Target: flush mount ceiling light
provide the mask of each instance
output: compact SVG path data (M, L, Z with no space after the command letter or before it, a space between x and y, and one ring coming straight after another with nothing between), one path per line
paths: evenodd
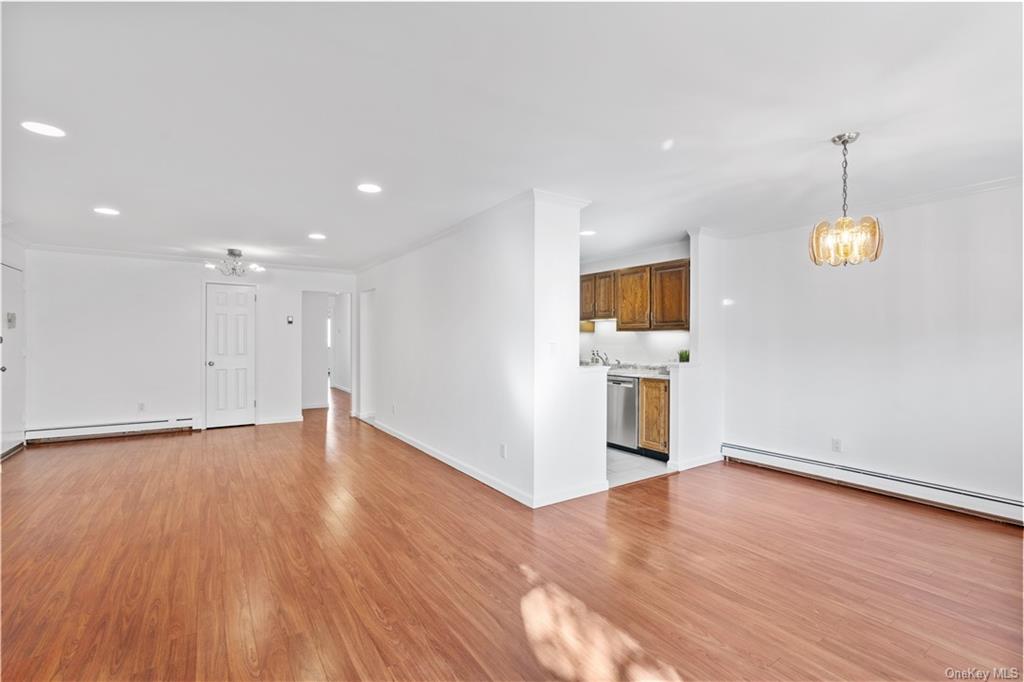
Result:
M257 264L253 263L247 265L242 262L242 250L235 248L229 248L227 251L227 257L221 260L218 265L207 263L205 267L219 270L224 276L234 276L241 277L245 275L248 269L254 272L264 272L265 268Z
M674 146L675 143L673 138L668 138L661 143L661 149L664 151L670 151Z
M120 215L120 211L117 209L109 207L96 207L92 210L97 214L111 216L116 216Z
M842 181L843 213L833 226L826 220L820 221L811 231L809 245L809 254L813 263L820 266L827 263L833 266L858 264L875 261L881 253L883 238L878 220L872 216L863 216L857 221L847 216L847 165L848 146L859 139L860 132L840 133L832 138L833 143L842 147Z
M55 126L40 122L32 121L25 121L20 124L23 128L33 133L49 137L63 137L66 135L65 131Z
M592 230L583 230L578 233L582 236L592 236L596 235L596 232Z
M362 183L357 186L357 188L360 192L373 194L382 192L381 186L371 183Z
M327 236L321 233L310 233L308 236L309 239L314 240L325 240Z

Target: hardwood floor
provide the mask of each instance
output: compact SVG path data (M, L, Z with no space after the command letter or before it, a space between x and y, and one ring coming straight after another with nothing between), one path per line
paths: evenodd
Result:
M303 423L31 447L2 464L2 663L4 680L103 679L576 679L947 679L946 669L1021 667L1021 530L1012 526L739 464L715 464L533 511L347 415L348 395L334 391L333 411L309 410Z

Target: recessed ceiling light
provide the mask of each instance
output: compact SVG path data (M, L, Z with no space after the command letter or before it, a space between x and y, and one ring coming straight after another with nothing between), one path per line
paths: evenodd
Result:
M362 183L357 186L358 190L365 193L380 193L382 190L381 186L371 183Z
M578 233L582 236L592 236L596 235L596 232L592 230L583 230Z
M661 143L661 148L663 151L667 151L671 150L674 146L674 139L668 138Z
M33 121L25 121L20 124L24 129L37 134L50 137L63 137L67 134L63 130L54 126L44 123Z
M723 298L721 302L723 306L731 306L735 303L734 299L730 298Z
M207 262L203 264L206 269L214 270L218 267L214 264L209 262Z
M109 207L96 207L92 210L98 214L110 216L115 216L120 215L120 211L117 209Z
M310 233L308 236L309 239L316 240L325 240L327 236L321 233Z

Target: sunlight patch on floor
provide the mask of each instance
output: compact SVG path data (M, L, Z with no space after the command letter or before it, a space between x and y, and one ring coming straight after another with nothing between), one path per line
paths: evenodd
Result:
M527 638L538 661L551 673L564 680L682 680L676 670L646 653L632 637L617 628L602 616L592 611L580 600L553 583L543 583L537 573L527 566L521 565L521 570L533 586L521 600L521 613Z

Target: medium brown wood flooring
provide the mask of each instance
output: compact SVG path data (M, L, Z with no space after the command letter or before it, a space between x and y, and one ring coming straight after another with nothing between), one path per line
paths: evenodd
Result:
M31 447L2 464L2 668L4 680L97 679L223 680L548 679L947 679L946 669L1021 667L1021 530L1012 526L739 464L715 464L533 511L348 415L348 395L334 391L333 410L307 410L305 422Z

